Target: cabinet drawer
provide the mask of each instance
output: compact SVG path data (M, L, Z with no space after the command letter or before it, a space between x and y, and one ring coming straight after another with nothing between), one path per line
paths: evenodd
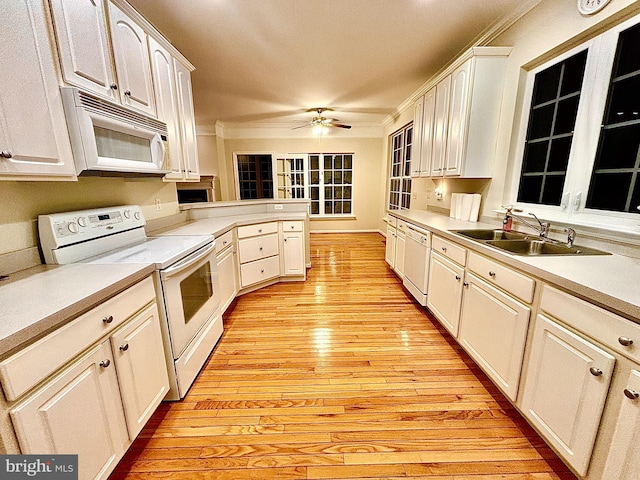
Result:
M488 282L499 287L518 298L530 304L533 300L535 285L534 280L499 263L477 254L473 252L469 252L468 263L469 269Z
M456 244L435 235L432 238L432 249L436 251L440 254L463 266L466 266L466 249Z
M13 401L41 381L52 374L62 366L90 345L111 332L144 306L155 299L155 292L152 278L149 277L51 333L0 363L0 377L7 399Z
M303 231L304 227L304 222L302 221L283 221L282 223L283 227L283 231L284 233L289 232L299 232Z
M239 259L240 263L245 263L279 254L279 249L278 234L270 234L261 236L239 240Z
M398 219L395 217L388 215L384 218L385 223L394 228L398 227L397 226Z
M582 332L619 353L635 361L640 363L640 325L547 285L544 285L541 302L541 309L566 324ZM628 339L633 341L630 345L624 345Z
M279 256L275 256L259 260L241 265L241 279L242 287L246 287L279 276L280 274L280 261Z
M216 255L230 247L233 243L234 237L233 233L233 229L216 238L215 241Z
M241 226L237 228L238 238L245 238L260 235L274 233L278 232L278 222L270 222L268 223L263 223L251 225Z
M398 219L397 222L397 233L400 234L398 233L406 234L407 228L408 230L408 226L407 222Z

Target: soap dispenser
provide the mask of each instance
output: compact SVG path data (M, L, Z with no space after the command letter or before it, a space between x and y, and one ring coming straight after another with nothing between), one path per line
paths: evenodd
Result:
M512 212L512 208L511 207L507 207L505 215L503 219L503 223L502 227L503 231L509 232L512 230L512 226L513 220L511 213Z

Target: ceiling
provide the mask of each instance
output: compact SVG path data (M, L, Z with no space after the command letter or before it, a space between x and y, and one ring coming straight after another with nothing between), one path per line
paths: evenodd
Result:
M254 122L274 124L299 125L309 122L314 115L306 110L315 107L329 107L335 110L328 115L355 126L381 125L406 100L445 65L501 20L520 14L538 1L531 0L283 0L128 0L131 4L162 32L197 68L192 75L197 126L211 129L217 120L227 124Z

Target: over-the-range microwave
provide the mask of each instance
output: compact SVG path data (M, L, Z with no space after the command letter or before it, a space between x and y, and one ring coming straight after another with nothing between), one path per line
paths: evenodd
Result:
M73 87L60 87L77 174L86 171L96 171L153 174L167 174L169 153L167 137L168 133L166 124L156 119L134 111Z

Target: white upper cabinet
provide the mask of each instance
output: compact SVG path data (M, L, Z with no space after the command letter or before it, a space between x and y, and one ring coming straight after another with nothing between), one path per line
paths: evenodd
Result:
M416 177L420 176L421 165L422 161L422 145L423 137L421 133L423 130L424 108L425 99L422 95L414 104L413 136L412 148L411 171L411 177Z
M506 47L475 47L460 58L438 83L414 104L414 164L411 176L448 176L466 178L487 178L492 176L493 160L496 143L507 57L511 49Z
M446 76L435 88L435 102L433 126L433 138L432 153L431 176L443 176L446 164L446 145L448 124L449 106L451 86L451 76Z
M199 175L198 154L197 149L192 87L190 75L190 70L181 63L174 59L174 66L176 74L176 81L178 100L177 108L180 118L183 164L184 176L186 180L199 180Z
M16 0L9 2L0 2L0 28L3 33L0 42L0 56L2 63L0 70L0 178L15 180L47 180L63 178L75 179L75 168L72 158L59 87L54 56L49 38L45 7L40 0ZM19 54L15 51L18 44L20 48Z
M120 99L122 103L145 113L155 115L155 111L147 35L143 29L114 4L110 3L109 8L110 23L114 57L118 79L118 88Z
M60 61L65 82L113 100L117 98L117 86L111 60L106 28L106 16L104 4L101 0L81 0L72 2L61 0L50 0L52 13L59 49Z
M168 180L183 180L183 165L180 121L178 111L178 102L174 64L174 60L170 53L154 39L150 37L149 42L157 114L159 119L167 124L169 149L169 166L170 172L164 178Z

